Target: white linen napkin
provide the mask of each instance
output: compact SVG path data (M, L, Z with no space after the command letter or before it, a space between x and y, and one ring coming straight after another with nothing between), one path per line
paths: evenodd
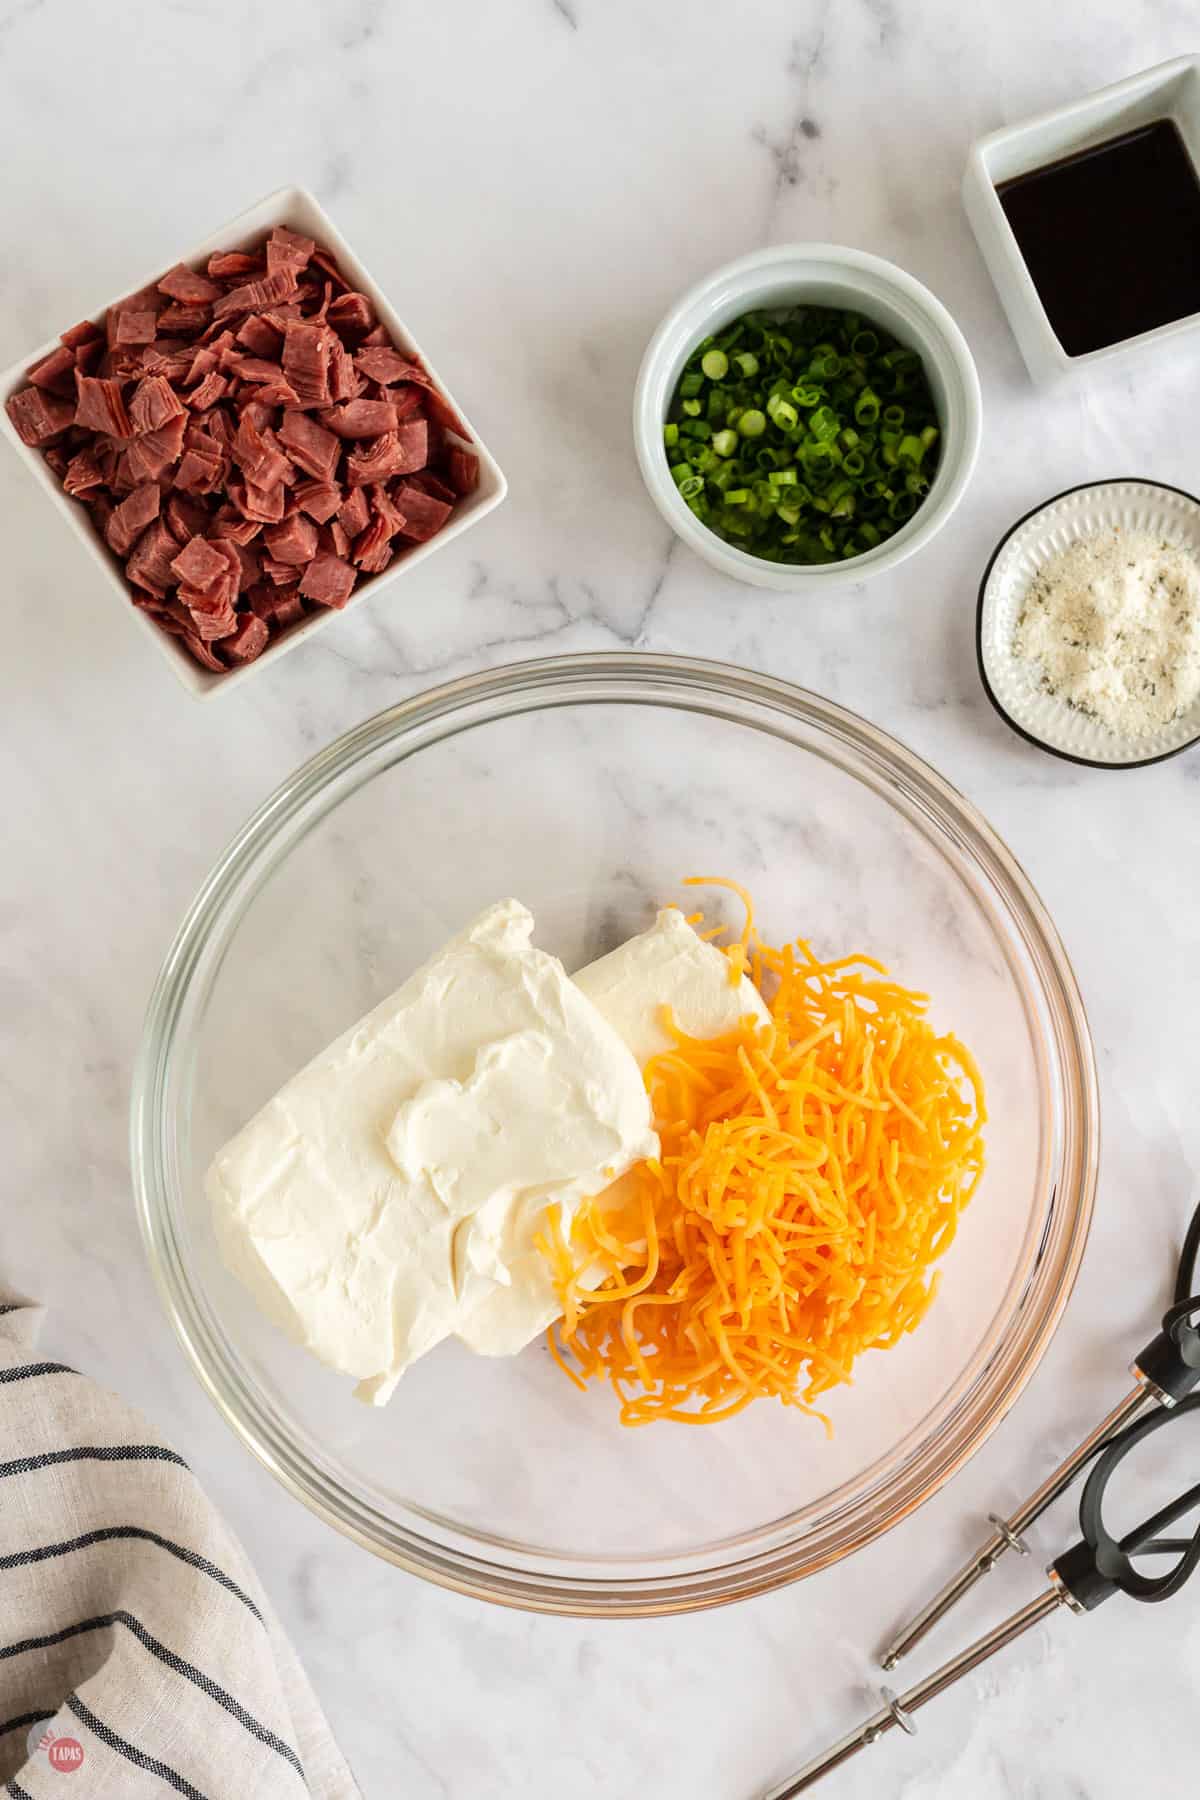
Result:
M0 1792L15 1800L158 1800L171 1793L198 1800L362 1800L309 1685L237 1542L213 1509L189 1467L132 1408L81 1375L34 1352L42 1309L0 1292Z

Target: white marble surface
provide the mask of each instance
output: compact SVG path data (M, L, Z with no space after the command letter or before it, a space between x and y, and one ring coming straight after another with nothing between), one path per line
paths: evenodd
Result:
M1196 1083L1200 753L1140 773L1094 773L1050 761L1005 732L984 701L973 665L974 590L991 546L1013 518L1048 494L1090 477L1137 472L1195 488L1197 354L1035 398L969 235L956 192L967 143L979 132L1195 46L1195 9L1181 0L1016 0L996 9L943 0L791 0L722 8L631 0L515 0L487 7L164 0L100 9L46 0L0 0L0 149L5 170L0 363L11 359L281 182L311 185L459 389L512 480L504 511L400 587L226 700L197 707L131 631L13 457L0 463L6 570L0 689L0 785L6 817L0 961L5 1153L0 1267L53 1308L47 1342L142 1403L195 1462L245 1541L299 1646L370 1800L601 1799L638 1790L662 1800L739 1800L859 1715L868 1652L994 1505L1004 1506L1124 1389L1124 1365L1163 1305L1166 1246L1185 1216L1200 1148ZM863 1555L798 1589L709 1616L601 1627L484 1610L379 1566L290 1503L227 1434L185 1367L149 1285L130 1203L124 1119L143 1002L170 934L210 862L253 805L305 755L375 709L446 676L523 656L624 645L710 654L796 679L884 724L936 763L1005 833L1056 916L1077 965L1097 1037L1107 1139L1098 1216L1082 1279L1049 1357L1018 1409L969 1468L915 1518ZM757 244L804 236L845 240L895 258L933 286L965 327L985 385L985 445L970 497L935 546L880 584L817 604L771 597L725 582L673 544L639 485L627 429L631 383L642 346L669 298L708 268ZM1058 1618L938 1707L915 1744L890 1741L843 1775L830 1794L1114 1799L1183 1783L1199 1751L1200 1626L1191 1596L1159 1610L1118 1603L1087 1622ZM965 1625L1034 1591L1029 1564L1005 1569ZM1036 1533L1048 1553L1068 1541L1070 1510L1062 1506Z

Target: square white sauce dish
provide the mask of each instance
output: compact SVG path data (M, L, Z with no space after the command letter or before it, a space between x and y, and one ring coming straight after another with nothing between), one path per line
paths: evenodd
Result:
M963 201L979 246L1033 381L1045 384L1080 369L1144 353L1200 334L1200 58L1176 58L1034 118L994 131L972 145L963 181Z
M76 326L20 359L0 377L3 430L137 627L150 636L183 684L199 699L222 693L329 624L334 615L412 568L491 512L507 492L503 473L385 296L311 195L299 187L275 192Z

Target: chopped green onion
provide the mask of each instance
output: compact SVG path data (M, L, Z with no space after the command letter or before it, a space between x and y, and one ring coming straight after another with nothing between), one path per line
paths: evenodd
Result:
M705 337L693 350L676 385L663 427L663 445L671 476L684 502L707 529L757 555L784 564L831 563L860 555L889 539L921 505L937 470L940 440L937 412L919 355L858 314L816 304L758 309Z
M900 463L915 467L919 466L924 454L925 447L922 442L920 437L913 434L908 434L902 437L897 447L897 456Z

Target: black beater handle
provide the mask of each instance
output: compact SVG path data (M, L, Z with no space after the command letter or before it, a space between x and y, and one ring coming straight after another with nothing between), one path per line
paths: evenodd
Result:
M1165 1406L1170 1407L1183 1399L1200 1381L1200 1294L1197 1290L1197 1262L1200 1257L1200 1208L1199 1204L1191 1217L1180 1256L1174 1291L1174 1302L1163 1317L1161 1330L1134 1360L1134 1372L1152 1388Z
M1122 1461L1147 1438L1179 1420L1184 1414L1200 1410L1200 1394L1179 1402L1170 1410L1159 1410L1127 1426L1104 1447L1090 1472L1081 1495L1079 1515L1083 1539L1051 1564L1050 1575L1080 1610L1092 1610L1117 1591L1139 1601L1154 1602L1169 1599L1179 1592L1200 1563L1200 1521L1190 1539L1159 1539L1158 1532L1200 1506L1200 1483L1195 1484L1119 1540L1108 1531L1103 1518L1103 1499L1109 1483ZM1139 1554L1175 1554L1178 1560L1167 1573L1148 1577L1135 1567L1132 1556Z

